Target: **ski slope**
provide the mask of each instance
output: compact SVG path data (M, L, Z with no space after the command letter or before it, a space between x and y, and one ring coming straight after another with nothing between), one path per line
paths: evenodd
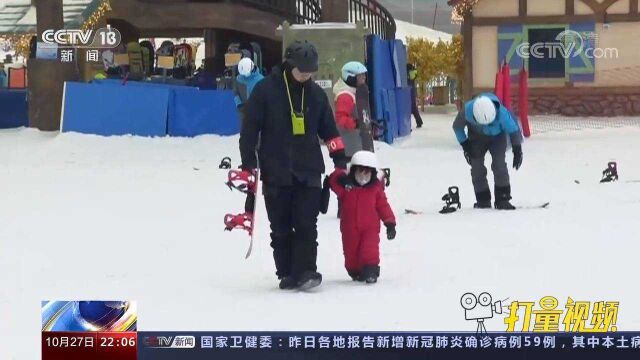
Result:
M223 233L223 215L242 210L245 196L224 186L226 171L217 169L222 156L231 156L234 167L239 164L238 137L157 138L115 137L44 133L32 129L0 130L0 285L0 359L27 360L40 358L40 300L128 299L138 301L140 330L388 330L475 331L476 324L465 321L459 298L464 293L489 291L496 300L537 301L548 294L559 298L562 309L567 299L620 301L619 330L640 330L640 289L637 285L639 242L640 183L628 183L623 180L640 180L640 127L546 133L525 142L523 168L512 176L514 204L526 206L551 201L550 209L506 212L470 210L474 200L468 168L450 127L452 115L425 115L425 127L394 146L377 144L381 164L392 168L392 183L387 193L398 218L398 239L381 243L382 267L380 283L370 286L350 282L343 268L335 198L331 202L330 214L319 218L319 269L324 275L324 284L312 294L277 290L263 205L260 201L257 239L251 259L244 261L248 238L244 232ZM460 185L463 211L449 215L438 215L442 197L449 185ZM601 172L609 160L617 160L622 182L599 185ZM486 322L488 331L505 330L501 317ZM404 215L404 209L423 211L423 215Z

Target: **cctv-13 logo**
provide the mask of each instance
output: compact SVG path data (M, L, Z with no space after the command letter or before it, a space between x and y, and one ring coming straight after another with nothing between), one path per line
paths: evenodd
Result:
M465 312L465 320L477 322L477 333L486 333L485 320L493 319L495 315L505 315L504 322L506 326L506 332L539 332L543 333L558 332L588 332L601 333L618 331L617 324L619 305L619 301L575 301L569 296L563 308L559 306L558 298L551 296L542 297L537 303L530 301L513 301L509 304L504 304L507 299L494 302L491 294L484 292L477 296L472 293L465 293L461 298L460 302Z

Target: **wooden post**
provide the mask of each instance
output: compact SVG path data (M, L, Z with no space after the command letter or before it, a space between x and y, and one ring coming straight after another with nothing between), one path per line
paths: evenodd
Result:
M37 32L38 40L41 41L43 32L48 29L58 30L64 28L63 11L63 0L32 0L32 3L36 6L37 28Z
M62 104L63 86L64 82L70 80L79 80L79 75L75 63L63 63L58 59L54 60L28 59L27 64L29 79L28 83L29 103L29 126L48 131L59 130ZM64 28L62 0L32 0L36 8L38 41L42 41L42 33L47 29L58 30Z
M469 14L464 17L463 28L463 45L464 51L463 55L464 71L463 98L466 101L471 99L473 95L473 89L474 85L473 76L473 31L472 14Z

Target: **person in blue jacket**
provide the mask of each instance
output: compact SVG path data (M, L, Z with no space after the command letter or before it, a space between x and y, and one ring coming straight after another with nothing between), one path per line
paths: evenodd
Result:
M250 57L246 57L241 59L238 65L238 75L236 78L236 95L234 99L238 109L241 109L248 100L254 88L264 77L257 69Z
M7 87L7 76L4 69L4 65L2 64L0 64L0 88L4 88Z
M485 154L490 151L492 159L491 169L494 175L495 189L495 208L502 210L516 210L510 202L511 198L511 189L508 168L505 158L509 136L512 145L513 157L513 167L517 170L521 167L523 159L522 148L522 135L517 121L509 110L505 108L494 93L483 93L467 103L454 120L453 127L457 139L463 149L465 158L471 167L471 175L477 202L473 207L478 208L491 208L491 191L487 179L487 170L484 164Z

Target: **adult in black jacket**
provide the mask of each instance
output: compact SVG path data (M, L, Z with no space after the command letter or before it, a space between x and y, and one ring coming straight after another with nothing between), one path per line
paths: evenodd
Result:
M271 244L281 289L308 289L319 285L323 279L317 271L317 218L319 213L321 193L321 174L326 172L319 137L327 144L336 167L346 168L346 160L343 145L336 126L332 111L325 93L310 77L318 70L318 56L314 46L306 41L293 43L286 51L284 63L256 86L246 106L246 116L243 122L240 139L240 148L243 170L252 171L258 166L256 147L259 141L258 155L266 207L271 227Z
M421 128L423 125L423 123L417 103L417 89L416 84L417 70L413 64L407 64L407 68L408 82L409 86L411 89L411 96L412 114L416 120L417 128Z

